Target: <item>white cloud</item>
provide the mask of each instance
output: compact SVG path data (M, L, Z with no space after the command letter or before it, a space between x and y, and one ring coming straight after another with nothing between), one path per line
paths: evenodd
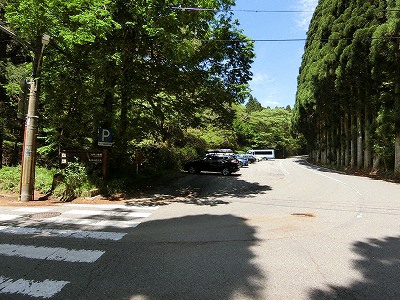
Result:
M252 80L250 83L250 87L252 91L251 94L261 103L263 107L268 107L282 106L280 103L281 99L280 98L280 93L279 88L276 83L276 80L268 74L264 72L255 72Z
M256 72L253 76L251 81L253 85L262 86L263 86L270 83L274 82L274 79L267 74L262 72Z
M283 107L282 103L277 101L272 100L269 98L263 98L265 99L258 100L261 104L262 106L266 108L267 107L273 108L278 107Z
M318 3L318 0L299 0L297 4L296 2L295 9L302 11L296 21L298 26L301 30L307 31L311 19L314 11Z

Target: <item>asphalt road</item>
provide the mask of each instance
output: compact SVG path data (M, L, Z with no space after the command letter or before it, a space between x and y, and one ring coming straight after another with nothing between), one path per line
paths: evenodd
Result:
M400 299L400 185L366 178L346 175L309 165L301 158L260 162L242 169L236 174L226 177L216 174L185 175L148 195L149 203L165 204L160 206L56 206L45 212L16 211L15 207L1 208L0 221L0 299L50 298L55 299L219 299ZM35 233L27 230L34 227ZM90 234L97 233L101 238Z

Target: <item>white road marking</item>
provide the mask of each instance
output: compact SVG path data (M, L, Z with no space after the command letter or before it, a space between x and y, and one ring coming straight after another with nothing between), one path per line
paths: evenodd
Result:
M40 220L30 220L29 224L35 223L44 225L59 224L68 224L98 227L106 227L129 228L135 227L139 225L138 218L146 218L159 207L138 207L122 205L104 205L70 204L62 206L69 206L72 210L63 212L61 216L57 216ZM79 250L56 247L41 247L25 245L11 244L0 244L0 256L18 257L43 260L85 263L92 263L98 260L106 251L97 250ZM92 239L117 241L122 239L127 233L122 232L100 231L84 230L77 230L46 228L39 228L19 226L9 226L6 222L7 226L0 226L0 234L11 234L41 236L78 238L83 239ZM50 298L61 291L70 281L60 281L47 279L43 281L38 281L23 279L16 279L0 276L0 294L18 294L29 297L46 298ZM20 218L27 213L41 213L54 211L54 208L40 207L25 207L13 210L14 214L0 214L0 221L8 221ZM91 219L89 218L97 215L102 216L101 220ZM118 218L123 220L114 220Z
M46 229L27 227L0 226L0 233L12 234L25 235L37 235L48 236L69 237L74 238L108 240L112 240L116 241L122 239L127 233L109 232L93 231L71 230Z
M96 227L105 227L126 228L133 228L139 225L142 222L134 221L128 221L108 220L104 220L82 219L77 219L65 218L55 217L57 218L47 219L52 222L50 223L61 224L82 225L84 225Z
M325 174L321 173L321 171L307 168L307 167L302 166L298 165L300 167L306 170L314 173L321 176L325 177L329 179L337 182L346 186L347 186L353 190L360 196L362 196L361 192L360 192L356 189L350 186L346 183L340 180L334 178Z
M4 214L0 214L0 221L8 221L16 219L22 216L18 215L12 215Z
M27 296L35 297L40 298L49 298L61 291L64 286L70 282L67 281L56 281L47 279L42 282L38 282L31 280L19 279L14 281L14 280L6 277L0 276L0 293L7 294L21 294Z
M147 210L151 211L156 210L160 207L144 207L134 206L120 205L114 204L116 205L110 204L76 204L71 203L67 204L59 204L66 207L70 206L71 207L84 207L88 208L105 209L110 210L114 209L133 210Z
M151 213L141 212L133 212L111 211L91 210L71 210L64 213L65 214L79 215L90 216L94 216L99 215L103 216L120 217L139 218L143 218L147 217L151 215Z
M280 162L280 167L285 173L289 175L290 173L283 167L282 162L281 160Z
M20 212L29 213L34 213L47 212L52 210L50 208L36 207L22 207L24 208L19 208L12 211Z
M106 251L94 250L75 250L63 248L43 247L28 246L24 245L6 244L0 244L0 255L13 256L28 258L47 260L64 261L69 262L73 262L90 263L94 262L102 256Z

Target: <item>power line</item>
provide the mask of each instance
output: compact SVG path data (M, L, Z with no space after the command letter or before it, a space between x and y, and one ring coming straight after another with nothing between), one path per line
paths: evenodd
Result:
M238 12L259 13L311 13L315 11L287 10L254 10L236 9L238 10L232 9L218 9L210 8L190 7L183 7L175 6L173 7L169 7L174 10L191 11L204 11L225 12Z
M307 41L307 38L303 38L283 39L252 39L248 38L250 39L199 39L199 41L206 42L230 42L234 43L251 42L302 42ZM342 40L351 41L355 39L356 38L350 37L345 37L341 38L335 38L317 39L313 39L313 41L317 40L323 42L327 42L338 41ZM400 39L400 36L392 36L390 37L378 37L376 38L372 37L364 39L365 40L388 40L392 39L395 40Z
M204 11L225 12L238 12L257 13L312 13L315 11L313 10L257 10L235 9L224 9L208 8L194 7L189 7L173 6L168 8L175 10L190 11ZM382 10L382 12L400 12L400 10L398 9L388 9L386 10Z

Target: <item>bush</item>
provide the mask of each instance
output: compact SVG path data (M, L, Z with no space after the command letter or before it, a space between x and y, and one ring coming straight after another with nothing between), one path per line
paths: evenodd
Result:
M70 201L75 198L80 196L86 191L90 190L94 188L93 184L91 183L86 169L84 165L78 162L70 162L65 168L61 170L60 174L62 177L62 183L55 188L54 194L62 196L61 201Z
M20 182L21 166L15 167L4 167L0 169L0 190L1 190L13 193L19 193L20 187ZM36 167L35 172L36 170L35 177L35 189L42 193L46 193L51 190L53 180L53 176L56 172L56 169L48 169L40 167Z

